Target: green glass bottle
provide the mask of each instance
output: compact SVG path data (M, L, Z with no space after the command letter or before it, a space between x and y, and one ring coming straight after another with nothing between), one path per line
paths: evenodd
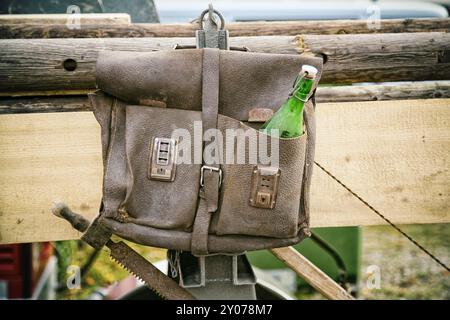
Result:
M308 65L304 65L295 84L292 92L287 100L275 114L265 123L264 123L259 130L267 134L282 138L290 138L297 137L303 134L303 111L304 105L308 98L318 71L315 67ZM278 129L277 134L271 130Z

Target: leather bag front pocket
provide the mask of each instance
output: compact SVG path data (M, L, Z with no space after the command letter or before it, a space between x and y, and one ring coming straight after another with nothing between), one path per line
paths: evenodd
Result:
M252 185L253 175L260 164L263 168L267 164L250 163L251 158L255 159L255 151L260 155L266 153L270 156L274 155L274 149L271 142L271 137L234 119L219 115L219 128L223 131L229 128L236 129L237 140L246 138L258 140L253 142L258 146L251 148L249 143L245 145L245 154L246 164L224 164L222 168L224 177L221 192L221 205L214 231L218 235L246 235L281 238L287 238L295 236L298 232L299 214L299 209L305 159L307 133L295 138L287 139L272 138L278 147L278 168L280 173L276 195L276 202L274 208L263 208L252 205L250 200L254 191ZM269 144L261 151L262 146L261 142ZM234 148L236 158L240 148Z

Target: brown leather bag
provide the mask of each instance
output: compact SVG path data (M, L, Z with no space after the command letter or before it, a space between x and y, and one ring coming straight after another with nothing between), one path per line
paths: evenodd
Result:
M306 132L298 138L279 139L279 168L251 164L183 163L172 165L172 156L176 156L178 141L170 140L173 129L186 129L194 136L194 121L202 121L203 132L215 127L225 134L226 129L249 129L259 140L263 134L257 131L258 123L249 123L249 114L260 109L275 110L281 106L292 89L293 83L303 64L313 65L319 70L313 90L319 81L322 68L322 59L294 55L256 53L210 49L183 49L141 53L121 52L102 52L97 61L96 77L99 90L89 96L95 115L101 127L104 166L103 199L98 221L119 236L141 244L191 252L196 255L216 253L238 253L250 250L285 246L297 243L309 235L309 195L315 146L314 98L309 98L304 110ZM158 162L161 152L169 152L169 158ZM273 185L259 185L263 178ZM245 149L246 156L253 152L246 144Z

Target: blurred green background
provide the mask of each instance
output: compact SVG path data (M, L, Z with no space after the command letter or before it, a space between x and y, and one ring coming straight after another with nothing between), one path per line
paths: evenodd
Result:
M450 299L450 275L444 269L426 255L390 226L370 226L372 227L318 228L314 231L336 248L346 265L352 289L356 290L358 299ZM80 289L66 290L60 291L58 297L62 299L85 299L98 289L112 284L130 275L110 259L107 251L102 251L86 277ZM450 264L450 224L432 224L428 225L405 225L401 227L447 264ZM56 244L60 258L59 282L65 283L66 275L64 271L68 265L75 264L81 266L92 252L92 248L77 241L63 241ZM295 247L335 280L339 274L335 261L311 240L307 239ZM271 270L285 267L267 251L258 251L247 254L253 264L259 268ZM166 250L130 244L152 263L166 258ZM296 297L300 299L325 299L298 277ZM369 266L378 266L380 271L380 288L369 289L366 284L370 275Z

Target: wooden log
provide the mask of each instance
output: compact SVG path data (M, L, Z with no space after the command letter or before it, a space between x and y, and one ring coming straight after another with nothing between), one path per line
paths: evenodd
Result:
M379 29L368 28L366 20L341 20L319 21L268 21L227 23L226 27L232 37L243 36L259 36L282 35L313 34L329 35L340 34L385 33L432 32L447 32L450 28L450 19L388 19L382 20ZM69 29L63 24L54 25L50 24L43 25L41 22L33 23L28 22L19 24L12 24L0 18L0 39L9 39L50 38L100 38L113 37L117 38L128 37L192 37L199 26L195 23L173 24L144 23L136 24L112 24L92 23L82 24L80 29Z
M319 86L316 93L316 102L338 102L361 101L403 100L416 99L450 98L450 81L436 81L430 82L427 81L423 82L391 83L363 85L343 86Z
M0 98L4 97L8 98L29 97L48 97L71 96L75 96L86 95L89 93L94 92L98 89L82 89L76 90L51 90L29 91L16 91L10 92L4 91L0 92Z
M319 86L316 95L316 101L320 103L333 102L398 100L421 99L444 98L450 98L450 81L436 81L432 82L390 83L386 84L347 86L337 86L329 87ZM16 97L9 97L4 93L4 97L0 99L0 114L23 113L48 112L89 111L91 108L86 96L86 92L66 91L68 92L22 92L16 93ZM54 93L59 95L67 93L67 96L52 96Z
M8 25L12 27L16 26L17 27L29 25L39 25L43 27L60 26L65 27L66 23L74 17L70 14L6 14L4 15L0 15L0 25ZM83 13L78 15L81 26L88 25L110 25L113 27L119 25L127 25L131 23L131 20L129 14L123 13Z
M321 270L305 257L292 247L286 247L271 249L271 253L295 272L322 295L331 300L354 300L354 297L352 296Z
M333 35L276 36L256 37L238 37L230 39L231 45L240 47L245 46L256 52L318 55L327 58L321 83L338 83L392 81L410 81L450 79L450 33L412 33L408 34ZM96 58L100 50L148 51L172 48L175 43L186 45L195 43L193 38L146 38L145 40L128 38L103 38L99 39L54 39L0 40L0 91L64 90L85 89L95 89L95 78L94 71Z
M329 103L317 104L317 133L316 160L349 187L395 223L450 223L450 98L423 100ZM50 210L53 201L63 200L71 207L91 219L97 212L101 197L102 167L99 126L91 112L15 114L0 115L0 202L0 243L29 242L77 238L78 234L65 222L53 217ZM311 196L311 226L319 227L385 224L383 220L376 215L318 168L314 167Z
M0 114L17 113L51 112L62 112L85 111L91 110L91 107L85 94L78 96L56 97L40 97L18 98L0 99Z

